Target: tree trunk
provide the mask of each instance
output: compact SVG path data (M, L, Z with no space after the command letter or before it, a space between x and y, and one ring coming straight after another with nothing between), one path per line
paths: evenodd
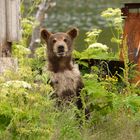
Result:
M12 43L10 42L6 42L2 44L0 44L0 57L11 57L11 51Z
M52 0L42 0L39 6L39 8L36 14L35 23L38 23L34 29L33 30L30 44L29 45L30 51L31 49L31 55L30 53L29 57L34 57L35 50L38 46L40 42L40 32L41 28L43 28L45 26L44 23L47 17L47 13L48 9L56 5L54 4L56 3L52 3Z

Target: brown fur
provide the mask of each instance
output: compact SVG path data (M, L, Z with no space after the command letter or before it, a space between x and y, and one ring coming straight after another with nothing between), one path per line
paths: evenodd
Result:
M44 29L41 31L41 35L46 42L47 43L47 47L48 65L48 70L50 74L50 78L55 91L56 96L63 101L72 101L72 100L77 98L77 105L79 109L80 107L81 109L82 105L80 98L80 90L83 86L83 84L81 78L79 68L74 65L72 61L73 41L77 35L78 34L78 30L75 28L72 29L65 33L62 32L53 34Z

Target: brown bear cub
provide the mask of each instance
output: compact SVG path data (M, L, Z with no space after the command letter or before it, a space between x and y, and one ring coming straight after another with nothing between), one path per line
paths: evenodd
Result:
M82 103L80 97L80 90L82 89L83 85L78 67L74 64L73 63L72 59L73 43L74 40L78 34L78 30L75 28L72 29L65 33L63 32L54 33L54 34L49 32L45 29L42 29L41 34L42 38L46 41L47 45L47 49L48 65L48 70L50 74L50 79L53 87L55 91L55 93L57 97L61 103L65 103L73 101L76 102L77 106L79 109L82 108Z

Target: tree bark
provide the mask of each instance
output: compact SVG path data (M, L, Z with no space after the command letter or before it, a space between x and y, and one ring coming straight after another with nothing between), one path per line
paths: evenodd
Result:
M6 42L1 44L0 45L0 57L11 57L11 52L12 48L11 50L12 44L11 42Z

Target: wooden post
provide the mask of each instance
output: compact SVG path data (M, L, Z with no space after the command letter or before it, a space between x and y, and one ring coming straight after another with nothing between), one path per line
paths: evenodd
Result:
M6 27L7 33L7 40L8 42L19 41L19 40L21 37L20 31L21 33L20 26L20 22L19 24L20 20L20 0L6 0L6 15L7 29Z
M0 73L7 69L11 68L11 66L14 66L16 70L17 59L11 58L11 52L12 42L18 42L21 37L20 31L21 33L20 26L20 22L19 24L20 18L20 0L0 0L0 34Z
M140 73L139 75L140 69L140 13L139 11L140 7L140 3L129 3L124 5L126 6L123 8L122 9L122 14L125 20L124 29L123 40L127 39L126 40L126 44L128 47L128 57L130 62L136 64L135 70L138 72L133 79L131 79L132 82L139 83L140 86ZM124 52L125 48L123 48L124 46L122 45L120 57L120 60L124 60ZM133 12L131 11L132 9L133 11ZM135 9L135 13L134 11Z
M0 0L0 19L1 17L0 22L0 57L9 57L11 54L11 46L13 41L19 41L19 40L21 37L20 31L21 33L19 20L20 18L20 9L19 11L20 5L20 0Z
M0 22L0 57L2 57L3 47L6 41L6 1L4 0L0 0L0 19L1 17Z

